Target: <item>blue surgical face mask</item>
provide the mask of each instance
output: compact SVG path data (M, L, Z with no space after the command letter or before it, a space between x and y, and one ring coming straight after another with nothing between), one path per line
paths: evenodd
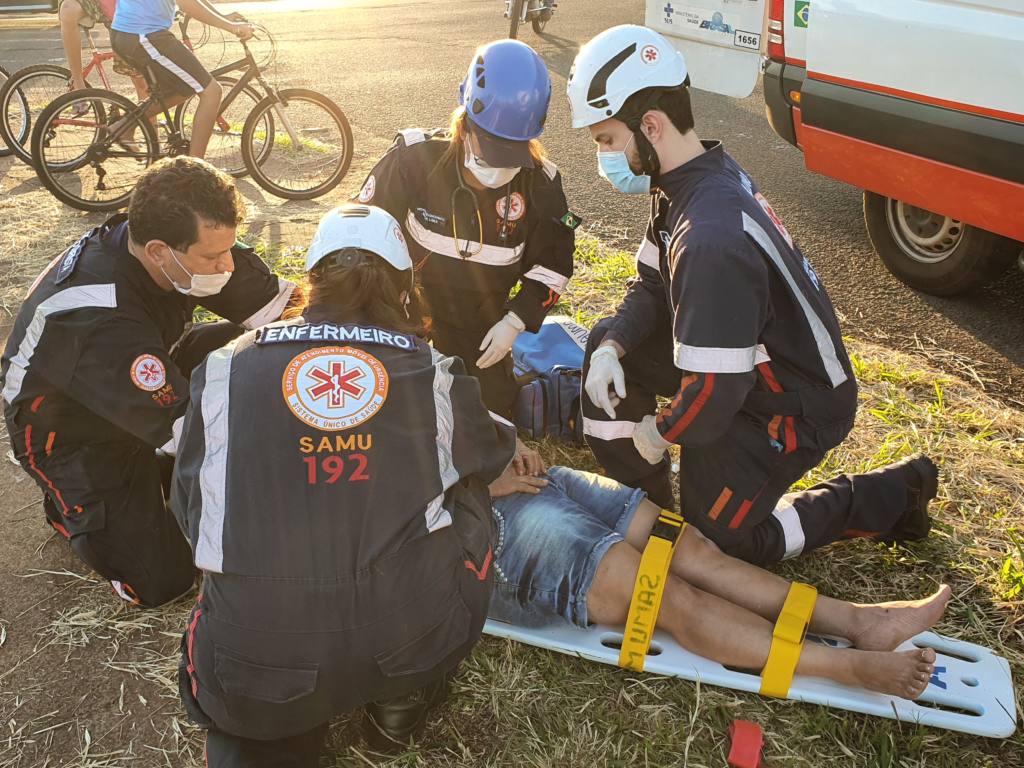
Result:
M630 166L626 151L635 138L634 134L623 150L619 151L604 151L597 154L600 175L607 180L618 190L627 194L650 194L651 177L645 174L641 175L634 173Z

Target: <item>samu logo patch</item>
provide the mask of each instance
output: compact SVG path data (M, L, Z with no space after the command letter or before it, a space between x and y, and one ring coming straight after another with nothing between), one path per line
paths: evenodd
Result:
M306 350L294 357L286 367L282 380L282 392L285 402L295 417L307 424L323 431L337 431L350 429L369 420L383 407L388 395L389 379L387 371L377 358L361 350L350 347L329 346Z

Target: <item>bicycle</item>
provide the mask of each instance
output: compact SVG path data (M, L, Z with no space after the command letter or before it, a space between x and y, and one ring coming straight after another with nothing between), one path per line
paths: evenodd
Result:
M31 137L31 149L40 181L62 202L84 211L114 211L126 205L139 174L162 156L188 154L186 109L178 109L172 117L150 71L145 73L151 89L151 97L137 104L116 93L100 89L90 89L63 94L44 109L37 120ZM238 141L243 166L261 188L285 199L312 199L334 189L348 171L352 157L352 132L343 111L327 97L312 90L297 88L277 90L265 79L247 43L241 42L245 57L212 71L215 78L241 71L241 75L221 102L219 115L223 116L250 83L264 94L245 119ZM155 111L164 117L155 126L150 117ZM167 136L163 145L156 132L159 126Z
M0 138L18 159L28 164L33 163L29 144L34 118L37 114L57 97L67 92L70 86L71 74L67 68L50 64L38 64L21 68L11 75L0 89ZM83 67L83 75L87 82L90 75L95 74L106 90L113 90L104 65L117 57L112 51L101 51L97 48L93 35L94 22L81 25L92 53L87 65ZM191 17L179 15L177 19L183 42L193 50L198 49L203 42L193 43L188 34ZM206 25L202 25L201 35L209 36Z
M0 157L5 157L13 154L13 152L4 140L0 136ZM0 89L4 83L5 84L9 77L9 72L4 67L0 66Z
M510 20L509 38L516 39L520 25L529 20L536 34L542 34L548 22L552 17L557 6L556 0L505 0L505 17Z

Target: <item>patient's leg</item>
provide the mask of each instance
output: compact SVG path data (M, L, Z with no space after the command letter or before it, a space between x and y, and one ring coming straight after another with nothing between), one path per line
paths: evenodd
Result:
M682 647L727 666L760 671L766 662L771 644L773 623L745 608L697 588L670 574L657 624L669 633ZM930 649L896 652L839 649L811 643L805 646L796 669L797 674L823 677L842 683L912 699L924 692L931 676L936 653ZM625 623L641 554L627 542L619 542L611 547L602 560L587 598L588 616L594 622L618 625Z
M672 573L694 586L745 608L772 622L776 619L788 594L790 582L761 568L724 554L690 525L678 545L671 567ZM813 632L844 637L863 650L891 650L906 640L933 626L941 616L951 595L949 587L943 584L934 594L921 600L860 605L819 595L810 628ZM646 500L638 508L625 537L633 548L642 551L659 511L657 506Z

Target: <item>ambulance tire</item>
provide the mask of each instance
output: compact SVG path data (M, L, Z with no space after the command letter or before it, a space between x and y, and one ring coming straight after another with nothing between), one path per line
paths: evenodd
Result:
M935 296L951 296L961 294L988 284L1003 274L1015 262L1024 246L1020 243L1001 236L869 191L863 191L863 205L866 227L874 249L891 273L909 287Z

